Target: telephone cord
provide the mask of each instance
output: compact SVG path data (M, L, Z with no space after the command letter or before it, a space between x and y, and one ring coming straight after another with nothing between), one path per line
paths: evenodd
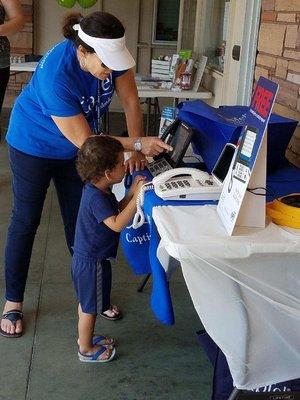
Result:
M139 228L144 224L145 220L144 212L143 211L142 207L144 203L144 195L147 190L150 190L154 188L152 182L148 182L142 186L139 193L138 194L136 200L136 207L137 209L135 215L133 219L132 226L135 230Z

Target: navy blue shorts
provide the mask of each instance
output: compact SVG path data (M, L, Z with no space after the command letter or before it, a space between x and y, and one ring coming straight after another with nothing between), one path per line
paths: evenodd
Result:
M74 253L72 260L72 269L71 267L72 277L78 300L84 313L96 315L106 311L110 306L110 296L112 279L111 264L109 260L99 260L82 256Z

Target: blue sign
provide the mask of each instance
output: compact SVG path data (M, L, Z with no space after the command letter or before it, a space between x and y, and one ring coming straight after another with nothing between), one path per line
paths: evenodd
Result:
M259 154L264 136L278 89L277 84L265 78L260 77L253 94L249 110L246 114L244 126L238 141L236 152L228 173L225 179L217 210L220 217L228 233L232 234L241 210L246 191ZM251 203L244 206L243 213L239 222L243 221L246 226L264 226L265 220L265 205L264 200L261 196L259 199L252 199ZM260 181L259 187L265 187L266 178L265 174L265 170L262 163L260 167L256 169L255 178ZM264 153L261 153L261 157L264 157L266 162L266 152L264 148ZM250 210L250 206L256 210Z

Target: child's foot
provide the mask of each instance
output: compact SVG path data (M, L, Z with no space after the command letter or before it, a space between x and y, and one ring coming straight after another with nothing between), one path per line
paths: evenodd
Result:
M98 334L94 335L92 341L94 346L98 344L99 345L109 348L113 347L115 344L115 340L106 336L102 335L96 335ZM79 337L77 341L78 347L79 345Z
M107 319L112 320L117 320L122 318L123 317L122 313L119 308L115 305L111 305L109 309L99 315Z
M114 357L116 352L114 347L109 348L102 346L97 345L88 351L83 351L83 350L79 348L78 355L80 361L85 362L100 362L102 363L111 361Z

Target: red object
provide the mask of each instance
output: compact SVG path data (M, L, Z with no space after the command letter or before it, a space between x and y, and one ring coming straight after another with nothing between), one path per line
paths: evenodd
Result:
M189 73L185 73L181 75L181 79L180 86L182 90L187 90L191 88L191 74Z

